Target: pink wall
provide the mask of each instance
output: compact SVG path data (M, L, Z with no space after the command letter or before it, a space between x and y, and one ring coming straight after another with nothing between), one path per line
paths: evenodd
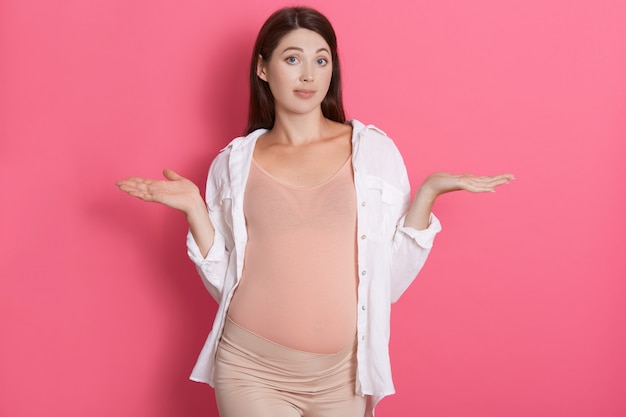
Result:
M397 394L381 403L378 416L465 417L626 416L626 192L626 3L620 0L440 1L360 1L312 0L336 25L344 64L346 103L349 115L387 130L404 153L414 188L429 171L514 172L519 179L492 195L447 195L435 207L445 227L422 275L394 308L392 350ZM214 154L244 127L248 57L255 33L266 16L284 2L243 2L116 0L4 1L0 4L0 185L2 204L0 220L0 416L107 416L157 417L217 415L211 389L186 380L217 310L184 252L185 223L181 214L131 199L115 189L114 180L130 175L158 176L163 166L171 167L201 183Z

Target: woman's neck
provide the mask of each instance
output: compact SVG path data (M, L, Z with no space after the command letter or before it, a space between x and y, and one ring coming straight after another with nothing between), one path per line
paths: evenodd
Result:
M333 122L325 118L321 110L304 115L285 115L278 113L276 116L274 125L270 133L275 140L293 145L300 145L310 143L326 136Z

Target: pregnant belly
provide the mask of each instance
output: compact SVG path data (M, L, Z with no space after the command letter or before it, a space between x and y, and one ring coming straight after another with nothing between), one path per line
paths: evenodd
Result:
M313 353L336 353L353 341L356 333L357 305L356 277L329 277L303 281L296 278L279 282L272 282L272 278L265 279L254 276L244 276L231 302L228 313L229 318L246 329L274 342L290 348Z

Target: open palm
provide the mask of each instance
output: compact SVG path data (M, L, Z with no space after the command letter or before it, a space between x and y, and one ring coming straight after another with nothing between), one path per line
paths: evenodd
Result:
M136 177L132 177L121 180L116 183L119 189L133 196L145 201L161 203L172 208L187 212L194 206L201 197L198 187L190 180L181 176L169 169L164 169L163 174L166 180L158 180Z

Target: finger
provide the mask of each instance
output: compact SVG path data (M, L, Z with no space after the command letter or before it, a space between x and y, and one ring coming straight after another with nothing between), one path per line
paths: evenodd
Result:
M494 192L496 187L500 185L504 184L509 181L504 179L487 181L482 178L476 178L472 179L468 179L465 183L463 188L468 191L473 193Z
M147 202L156 202L158 201L152 193L141 191L133 190L128 192L129 195L140 199Z
M138 189L138 183L129 179L125 179L127 180L118 181L116 184L120 190L127 192Z
M150 196L143 191L142 191L134 189L130 190L128 190L127 193L131 196L139 198L143 200L145 200Z
M126 192L134 190L140 191L144 191L148 190L151 186L153 182L150 180L141 179L137 180L126 180L118 185L121 190Z
M514 175L512 174L496 174L498 175L493 175L485 177L482 177L488 180L511 180L515 179Z
M510 180L505 178L501 178L497 179L493 179L485 182L482 184L487 187L494 188L501 185L507 184L511 181Z
M136 187L142 185L148 185L155 181L154 180L138 177L130 177L119 181L118 180L116 184L118 187L123 186Z
M131 177L116 181L116 186L121 187L127 186L135 183L135 179Z
M501 174L499 175L484 177L480 177L476 179L478 182L480 184L487 187L496 187L500 185L506 184L515 178L509 174Z
M478 177L474 177L474 179L484 182L489 182L495 180L510 180L515 178L512 174L498 174L496 175L482 176Z
M497 187L504 184L505 183L497 183L493 184L486 184L474 185L471 189L467 189L470 191L476 193L491 192L495 192Z
M167 168L163 170L163 176L169 180L171 181L180 180L184 178L172 170Z
M482 184L480 185L474 185L468 190L474 193L494 192L495 191L495 187L483 185Z
M154 180L140 178L135 181L124 181L119 187L120 190L125 192L132 196L139 198L145 201L156 202L162 202L170 183L168 181Z

